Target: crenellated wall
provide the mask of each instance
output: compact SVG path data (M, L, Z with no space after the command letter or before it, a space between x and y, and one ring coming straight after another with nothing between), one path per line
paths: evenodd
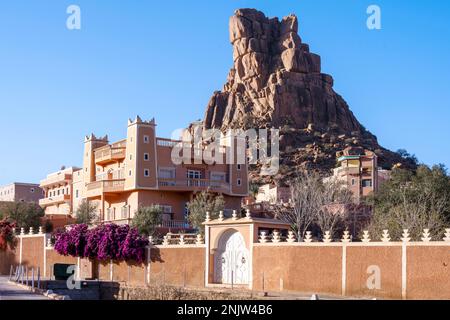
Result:
M263 233L257 240L249 243L251 255L251 276L248 288L254 291L296 293L294 292L327 294L358 297L373 297L389 299L450 299L450 230L447 230L446 237L443 241L432 241L425 230L422 242L411 242L406 232L401 242L391 242L387 230L380 241L370 241L367 232L361 242L351 242L347 233L340 242L333 242L328 237L322 242L313 242L309 234L302 242L297 242L291 232L286 240L275 232L269 235ZM60 256L47 242L48 235L43 234L22 234L17 237L18 241L14 251L0 252L0 274L9 274L11 265L23 264L31 268L39 267L44 278L51 277L53 265L57 263L72 264L79 266L81 278L97 278L101 280L119 282L137 286L156 285L161 284L200 288L216 284L205 284L207 246L203 242L202 237L187 237L171 238L165 237L164 245L152 245L148 247L147 261L143 263L125 262L87 262L77 258ZM89 277L86 269L92 269Z

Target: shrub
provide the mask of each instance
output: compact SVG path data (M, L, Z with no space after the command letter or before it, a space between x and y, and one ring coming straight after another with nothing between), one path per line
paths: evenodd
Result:
M133 260L140 263L144 261L145 257L145 248L148 244L148 240L140 236L138 230L127 225L120 226L113 224L102 225L89 230L87 225L83 224L72 227L69 231L59 231L56 235L55 250L61 255L85 258L96 259L100 261L107 261L111 260L120 261L124 261Z
M16 224L13 222L11 222L6 219L0 221L0 249L1 251L5 251L7 249L8 245L12 248L14 245L14 235L13 231L16 227Z

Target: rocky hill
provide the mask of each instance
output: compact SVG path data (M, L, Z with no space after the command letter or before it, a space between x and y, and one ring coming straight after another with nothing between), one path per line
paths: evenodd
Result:
M319 55L310 52L309 46L303 42L298 34L298 20L296 16L291 15L280 20L276 18L267 18L263 13L253 9L238 9L230 19L230 40L233 47L233 58L234 64L229 73L227 81L222 90L214 93L206 109L203 125L205 129L218 128L225 130L229 128L280 128L281 170L275 180L285 180L301 168L313 168L321 170L330 170L336 166L336 153L350 145L360 146L375 151L379 158L379 163L387 169L398 163L408 167L415 166L412 162L380 146L376 137L364 128L356 118L343 98L333 90L333 77L321 72L321 59ZM259 180L259 176L255 174L252 180Z

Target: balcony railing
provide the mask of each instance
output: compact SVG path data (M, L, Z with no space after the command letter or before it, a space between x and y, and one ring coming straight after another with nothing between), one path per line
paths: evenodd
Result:
M72 174L56 174L58 175L49 176L49 177L45 179L40 181L40 186L41 188L45 187L49 187L55 185L65 184L70 182L72 179Z
M95 159L96 163L100 164L103 163L113 162L125 159L126 155L126 148L124 147L115 147L109 146L94 151L95 155Z
M64 195L55 196L42 199L39 200L39 205L43 207L44 207L61 203L68 202L71 200L71 196L67 194L62 194Z
M164 221L157 227L161 228L165 228L182 229L187 229L191 228L189 222L181 220L166 220L168 221Z
M87 196L89 197L93 197L101 195L104 193L115 193L124 191L125 183L125 179L120 179L116 180L110 180L96 181L88 184L87 187Z
M159 178L159 187L164 189L187 190L204 189L208 189L220 191L228 191L230 187L229 183L219 180L197 179L188 179L184 180L172 179L163 179Z
M176 145L182 141L179 141L173 140L161 138L157 138L157 146L166 147L171 147L171 148L175 146Z

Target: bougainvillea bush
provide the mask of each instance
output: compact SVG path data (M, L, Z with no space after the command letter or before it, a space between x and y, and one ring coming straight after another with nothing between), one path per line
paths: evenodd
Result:
M84 257L85 248L86 244L86 238L88 231L88 226L85 224L80 224L71 227L68 231L59 231L56 235L55 250L62 255L68 256L79 257Z
M5 251L8 247L9 244L10 248L13 248L15 242L14 233L14 229L16 228L16 224L13 222L8 221L7 219L2 219L4 220L0 220L0 251Z
M126 225L120 226L113 224L102 225L92 229L88 229L87 225L75 225L69 231L60 232L56 234L55 250L61 255L85 258L96 259L100 261L107 261L111 260L118 261L127 261L132 260L140 263L144 261L145 257L145 248L148 244L148 240L140 235L136 229Z

